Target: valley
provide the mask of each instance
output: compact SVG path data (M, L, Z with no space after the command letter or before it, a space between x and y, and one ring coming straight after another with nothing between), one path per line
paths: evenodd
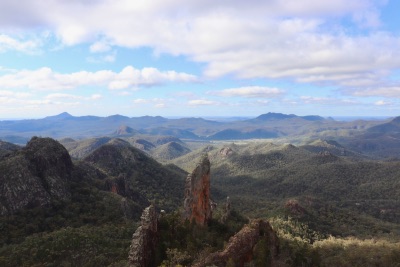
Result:
M130 118L118 115L103 118L91 116L76 117L63 113L56 116L24 121L0 121L0 223L1 233L0 266L127 266L129 244L143 210L151 204L167 215L160 222L160 246L155 266L169 266L181 256L185 259L177 263L189 266L204 256L222 249L228 238L239 231L244 224L256 219L268 221L280 242L280 254L273 258L274 266L355 266L354 262L365 261L366 266L396 266L400 257L400 117L378 121L336 121L330 118L269 113L254 118L221 122L196 118L168 119L161 117ZM206 154L210 163L210 198L216 205L212 220L206 228L181 222L186 178ZM227 196L233 209L230 219L221 223ZM182 241L162 238L179 229ZM366 260L367 254L381 255L380 259ZM346 246L352 247L357 255L345 250ZM254 251L254 263L262 256Z

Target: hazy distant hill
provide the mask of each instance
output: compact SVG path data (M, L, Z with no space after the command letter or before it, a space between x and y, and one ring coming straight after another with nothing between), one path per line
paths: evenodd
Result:
M113 134L117 136L129 136L133 135L138 134L138 131L137 131L130 127L125 125L121 125Z
M314 153L318 153L320 154L327 153L327 152L337 156L344 156L356 158L366 158L366 155L364 155L360 153L355 152L343 146L337 142L333 140L323 140L319 139L314 141L313 141L301 146L300 147Z
M374 157L381 157L386 158L391 157L400 158L400 117L396 117L388 122L383 123L373 126L358 134L352 137L342 140L347 146L356 151L362 152Z
M109 137L102 137L100 138L93 138L76 141L72 141L68 139L62 139L61 138L60 143L64 145L67 150L68 150L70 155L75 158L82 158L84 157L101 146L111 141L113 139Z
M0 138L6 141L25 144L31 136L47 136L55 138L64 138L68 137L77 139L107 136L135 136L143 134L148 135L168 135L190 140L220 140L224 138L229 140L238 139L269 138L285 137L294 140L299 138L312 139L322 138L327 139L353 135L357 132L363 131L370 127L380 124L380 122L372 121L340 122L314 115L306 116L298 116L293 114L267 113L252 119L242 120L215 121L198 118L169 119L158 116L129 117L120 115L114 115L106 117L90 116L73 116L65 112L55 116L49 116L42 119L0 121Z
M269 112L269 113L261 115L252 120L265 121L282 120L295 118L299 118L310 121L321 121L326 119L322 117L315 115L303 116L299 116L292 114L286 115L288 114L277 113L273 113Z
M319 139L324 140L334 140L346 146L348 150L378 158L399 157L398 153L400 134L399 117L389 121L367 121L363 120L347 121L336 121L330 118L324 118L316 115L302 116L291 114L274 113L270 112L251 119L221 122L196 118L169 119L158 116L129 117L118 115L114 115L106 117L88 116L77 117L66 113L34 120L0 121L0 139L5 141L24 145L31 136L47 136L55 138L72 138L76 140L81 140L89 138L100 138L100 144L104 137L114 137L143 139L155 146L177 140L171 140L159 141L168 136L179 139L197 141L213 141L280 138L280 144L285 142L308 145L310 141ZM131 144L146 151L153 149L150 144L135 144L131 142ZM70 152L72 144L65 144ZM78 156L79 152L71 152L74 157ZM160 140L155 141L159 136L163 136Z
M369 128L366 132L366 137L370 136L372 137L376 137L380 135L388 135L400 137L400 117L397 117L386 123L380 124Z
M209 138L206 139L213 140L233 140L254 139L260 139L275 138L279 136L280 136L278 132L270 131L262 129L258 129L247 131L243 131L232 129L225 129L207 137Z

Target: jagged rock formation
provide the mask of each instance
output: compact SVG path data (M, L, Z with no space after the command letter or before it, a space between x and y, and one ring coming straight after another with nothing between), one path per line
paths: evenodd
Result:
M221 149L219 153L224 157L227 157L233 154L235 152L229 147L225 147Z
M154 260L155 249L157 245L158 241L158 218L155 206L151 205L145 209L141 217L141 224L133 235L128 259L129 259L129 267L144 267L153 266L154 264L153 260Z
M15 152L0 162L0 215L12 214L21 209L47 205L54 199L65 200L70 196L68 182L71 178L73 167L71 159L66 149L58 142L50 138L43 138L33 137L23 149Z
M279 251L279 239L268 222L263 220L253 220L252 222L245 226L235 235L231 237L227 245L223 251L213 253L204 258L197 261L192 267L197 267L216 266L221 267L225 266L229 260L233 260L237 266L243 267L245 264L250 262L255 254L256 250L261 250L261 253L265 253L269 255L268 260L269 261L259 266L276 266L276 262Z
M207 156L203 156L200 162L193 171L193 172L188 175L186 179L185 189L184 210L184 219L188 219L189 221L193 221L200 225L206 225L212 216L212 210L210 196L210 162Z

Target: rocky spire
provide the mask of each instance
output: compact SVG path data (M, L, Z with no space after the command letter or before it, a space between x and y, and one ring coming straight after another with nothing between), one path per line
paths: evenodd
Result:
M152 204L143 211L141 218L141 224L133 235L128 259L129 259L129 267L145 267L152 266L154 258L155 251L158 241L158 216L155 208Z
M210 162L208 156L204 155L200 162L192 172L187 176L186 181L185 188L184 211L184 218L195 222L200 225L206 225L211 218L212 214L210 195Z

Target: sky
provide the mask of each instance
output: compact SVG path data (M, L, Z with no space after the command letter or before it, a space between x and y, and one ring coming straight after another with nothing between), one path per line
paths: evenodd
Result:
M106 116L117 114L133 117L141 116L188 117L256 116L269 112L303 115L340 116L400 116L400 1L390 0L214 0L40 0L1 0L0 5L0 118L37 118L68 112L75 116L91 115Z

